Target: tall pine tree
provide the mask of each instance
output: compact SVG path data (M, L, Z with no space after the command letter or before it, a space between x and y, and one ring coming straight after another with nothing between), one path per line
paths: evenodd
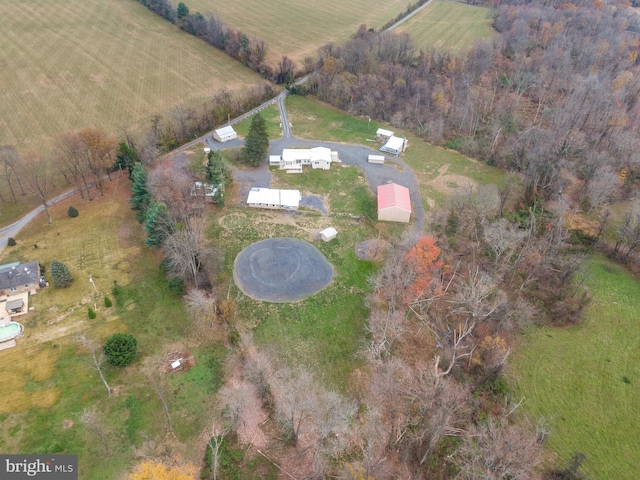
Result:
M269 142L266 127L266 123L263 117L258 113L253 116L253 117L241 156L244 162L253 166L257 166L263 163L266 159L269 146Z
M137 215L138 221L142 223L145 217L145 212L149 205L150 201L150 195L147 189L146 181L147 179L147 172L141 163L136 163L133 168L131 175L132 181L131 189L132 193L130 200L133 210L140 211Z

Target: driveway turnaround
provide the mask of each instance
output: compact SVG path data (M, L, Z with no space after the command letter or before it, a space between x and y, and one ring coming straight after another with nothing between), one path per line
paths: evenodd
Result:
M333 274L333 268L321 252L308 242L290 238L273 238L254 243L246 248L236 257L234 265L234 279L236 284L246 295L257 300L278 303L283 303L297 301L322 289L331 281Z

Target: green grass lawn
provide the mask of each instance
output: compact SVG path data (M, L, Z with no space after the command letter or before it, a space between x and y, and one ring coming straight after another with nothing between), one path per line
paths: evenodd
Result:
M265 120L267 128L268 138L272 140L280 138L282 135L281 123L278 105L275 104L261 110L260 113ZM251 117L250 117L234 125L233 127L240 137L246 138L251 124Z
M45 150L43 142L64 131L89 127L99 127L110 133L120 134L123 127L147 127L152 115L168 113L176 104L190 104L208 98L223 88L233 93L260 81L260 77L223 53L175 27L136 2L129 0L69 0L61 3L41 0L19 0L12 2L0 2L0 86L0 144L13 144L21 148Z
M126 184L106 183L107 194L88 203L75 196L52 208L54 223L49 226L41 215L16 237L18 245L3 252L0 262L38 260L48 268L52 259L59 259L68 266L75 280L71 287L61 290L49 286L30 298L30 305L36 310L18 320L25 326L25 336L19 339L17 347L3 351L0 357L0 420L0 450L7 453L79 453L80 478L110 480L118 477L136 460L134 449L164 443L167 430L161 403L140 367L150 357L158 358L170 351L187 349L195 357L195 369L167 377L166 394L176 437L185 447L184 457L198 465L200 461L198 438L208 423L213 397L223 380L222 364L227 353L226 347L194 340L181 299L170 293L164 275L158 268L159 258L157 250L143 246L144 235L127 202ZM105 377L116 393L109 398L88 353L72 340L78 332L84 332L101 344L113 332L129 332L138 340L138 358L127 368L104 367ZM80 422L83 410L92 407L98 412L98 427L107 441L105 446L96 431ZM69 218L65 212L70 203L80 211L79 218ZM89 321L86 308L96 303L97 318ZM111 308L104 307L104 295L114 301ZM114 280L119 285L119 295L113 295ZM93 276L97 294L88 280L89 275Z
M640 386L640 323L638 319L638 302L640 287L638 280L619 266L597 254L589 260L587 286L593 301L587 309L584 324L570 328L534 328L527 334L524 342L512 360L512 368L517 394L525 397L524 411L534 423L542 416L551 424L551 433L548 440L549 448L558 454L561 464L565 463L577 452L583 452L587 458L584 468L594 479L623 480L635 478L640 467L640 453L638 440L640 436L640 398L638 394Z
M296 137L337 142L358 144L376 148L380 146L379 142L372 141L378 128L390 129L400 136L406 137L410 144L400 158L409 164L417 178L421 189L421 194L426 210L435 205L442 206L450 195L464 190L465 182L473 184L500 184L504 177L504 171L487 165L454 151L430 144L413 135L375 121L369 122L366 118L355 116L334 108L311 97L287 96L286 100L287 112L293 126L292 131ZM457 184L460 188L451 188Z
M494 32L492 26L492 14L491 9L482 7L441 0L436 0L419 13L397 28L396 32L409 34L412 38L415 45L418 49L425 50L432 48L449 51L455 54L465 54L477 39L490 39Z
M232 27L266 42L267 46L267 61L275 66L284 53L300 65L305 56L314 55L318 48L329 43L339 44L348 40L358 29L361 24L377 29L406 9L408 2L401 0L390 0L383 2L368 0L354 0L347 2L339 0L327 0L323 2L286 0L270 0L267 4L260 0L239 0L235 2L227 2L220 0L188 0L184 2L192 11L213 12L219 16Z
M376 268L373 263L358 260L355 254L356 243L378 236L376 231L367 221L356 224L349 218L329 218L312 214L302 215L253 209L226 208L221 217L211 225L210 235L225 253L225 275L231 276L235 258L240 251L252 243L270 237L290 237L310 241L325 255L334 268L334 279L325 289L296 303L282 304L255 301L245 296L233 286L230 293L238 299L238 329L253 332L258 342L268 349L274 349L279 357L294 365L301 365L316 374L328 386L345 391L349 389L349 377L360 362L358 355L363 336L363 326L368 314L365 298L370 291L367 280ZM313 240L313 234L330 225L339 231L338 237L329 243ZM280 186L295 187L295 183L287 184L282 180ZM304 175L289 175L298 178Z

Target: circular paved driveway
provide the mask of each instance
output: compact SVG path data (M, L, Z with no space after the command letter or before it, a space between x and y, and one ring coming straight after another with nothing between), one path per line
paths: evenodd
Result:
M292 302L312 294L322 289L331 281L333 274L333 268L321 252L308 242L290 238L275 238L261 241L253 244L244 249L236 258L234 264L234 279L238 287L247 295L257 300L279 303Z

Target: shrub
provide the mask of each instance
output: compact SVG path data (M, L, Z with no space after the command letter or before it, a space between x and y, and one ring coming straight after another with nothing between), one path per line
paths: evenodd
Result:
M117 297L121 292L120 288L117 284L115 280L112 289L112 294Z
M68 269L64 264L56 260L51 262L50 272L54 286L58 288L65 288L70 286L73 281L73 278Z
M168 286L171 292L178 296L183 296L186 292L186 286L184 280L180 277L173 277L168 280Z
M109 297L104 296L104 306L107 308L111 307L113 304Z
M73 207L74 206L69 206L67 213L69 217L74 218L78 216L79 214L78 210Z
M160 262L159 268L160 270L165 273L170 271L172 267L172 263L170 258L166 257Z
M97 316L95 311L90 307L88 307L88 318L91 319L95 319L96 317Z
M126 366L132 363L137 354L137 340L130 334L116 333L107 339L103 350L107 358L107 362L114 366Z
M7 243L7 245L11 247L16 245L16 241L11 237L9 237Z

